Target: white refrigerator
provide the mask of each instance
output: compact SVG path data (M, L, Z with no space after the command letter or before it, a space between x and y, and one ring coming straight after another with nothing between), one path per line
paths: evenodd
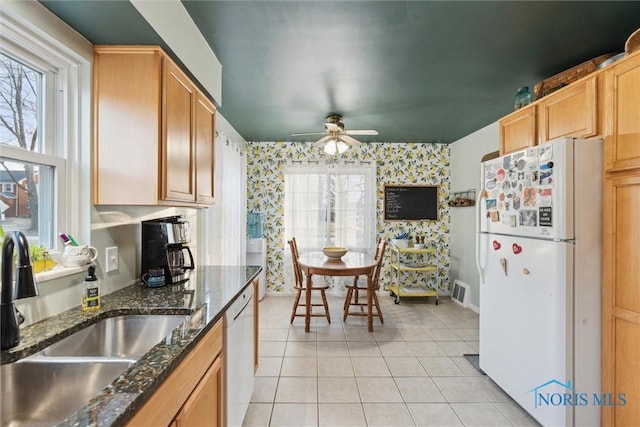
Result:
M600 410L596 396L601 393L600 379L601 285L602 139L583 140L567 138L553 141L481 163L481 189L477 205L477 244L476 261L480 277L479 358L481 369L543 426L599 426Z

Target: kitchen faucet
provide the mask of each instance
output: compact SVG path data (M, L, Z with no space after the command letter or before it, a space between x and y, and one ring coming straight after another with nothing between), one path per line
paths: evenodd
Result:
M4 240L2 250L1 292L0 299L0 338L1 350L9 349L18 345L20 340L19 327L18 314L13 302L14 297L18 299L37 296L38 291L32 267L28 241L22 232L14 231L7 234ZM13 285L13 257L14 247L17 253L17 261L15 287Z

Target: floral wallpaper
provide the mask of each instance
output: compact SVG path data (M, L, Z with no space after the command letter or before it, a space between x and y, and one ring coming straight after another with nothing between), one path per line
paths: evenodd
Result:
M357 149L348 151L341 157L346 161L371 161L377 164L377 235L389 241L399 234L407 232L412 236L420 235L425 236L425 241L436 243L439 267L438 276L442 295L449 293L449 239L449 207L447 203L449 195L449 147L444 144L416 143L368 143ZM267 292L290 292L292 279L286 274L285 257L286 244L284 233L284 166L287 161L328 161L336 160L311 143L276 142L248 142L247 147L247 211L265 213L265 236L267 240ZM383 221L383 193L385 184L439 185L439 221ZM381 287L385 290L390 282L392 270L390 264L391 251L387 249L380 280ZM403 272L401 278L405 282L413 280L426 280L421 272L418 278L414 273ZM436 277L429 277L431 285Z

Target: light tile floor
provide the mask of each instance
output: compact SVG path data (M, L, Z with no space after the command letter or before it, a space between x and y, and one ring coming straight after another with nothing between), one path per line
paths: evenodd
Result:
M536 422L487 377L480 374L462 355L478 352L478 314L443 298L436 307L431 299L403 299L398 306L385 292L379 296L385 321L383 325L376 317L373 334L367 331L366 318L349 317L346 322L342 321L343 296L328 296L332 323L328 324L325 318L312 318L311 331L304 333L304 318L298 317L289 324L293 296L267 295L260 304L259 361L252 398L243 426L299 427L420 426L538 426Z

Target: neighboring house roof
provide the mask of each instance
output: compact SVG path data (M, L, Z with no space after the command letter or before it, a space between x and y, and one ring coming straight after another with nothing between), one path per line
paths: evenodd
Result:
M24 170L15 171L11 171L11 174L7 171L3 169L1 170L0 171L0 183L15 183L14 179L15 177L18 181L18 182L23 180L26 176L26 174ZM12 178L12 174L13 176L14 178Z
M2 192L1 191L0 196L7 199L16 199L17 197L17 195L12 193Z

